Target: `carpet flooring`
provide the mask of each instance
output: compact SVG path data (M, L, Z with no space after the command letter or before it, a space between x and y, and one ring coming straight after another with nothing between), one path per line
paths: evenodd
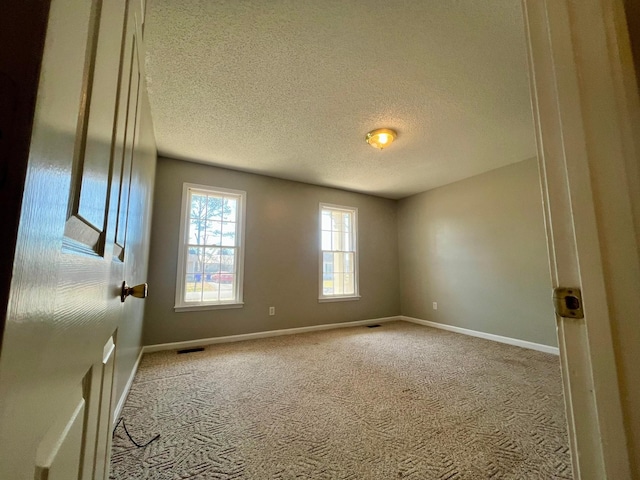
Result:
M144 448L134 447L121 424L116 430L112 451L111 479L299 479L354 480L427 479L450 480L475 479L572 479L571 466L565 423L559 362L556 356L403 322L390 322L376 328L356 327L209 346L202 352L184 354L168 351L144 355L122 414L132 438L141 444L159 434L160 438Z

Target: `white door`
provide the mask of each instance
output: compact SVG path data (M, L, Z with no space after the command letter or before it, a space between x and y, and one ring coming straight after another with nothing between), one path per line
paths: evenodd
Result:
M128 238L129 199L137 195L138 184L131 179L140 118L141 86L137 40L140 36L141 3L122 0L51 0L33 122L14 264L0 358L0 479L87 479L108 477L108 469L117 330L124 312L119 293L126 269L127 245L140 239Z
M640 178L638 170L640 132L638 95L622 2L617 0L523 0L528 41L531 84L553 286L581 288L585 318L557 318L562 370L574 474L576 479L620 479L640 478L640 371L637 367L640 344L638 321L640 317L640 269L638 235L640 231Z

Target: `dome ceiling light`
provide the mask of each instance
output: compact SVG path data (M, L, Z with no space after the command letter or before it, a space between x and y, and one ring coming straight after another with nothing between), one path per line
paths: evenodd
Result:
M384 128L373 130L367 134L365 139L368 144L377 149L381 150L387 147L394 141L398 134L393 130Z

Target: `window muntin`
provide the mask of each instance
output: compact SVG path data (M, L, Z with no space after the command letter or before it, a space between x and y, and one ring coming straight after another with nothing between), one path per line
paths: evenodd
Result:
M358 299L357 252L357 209L320 203L320 241L321 245L320 260L320 277L319 300Z
M246 192L191 184L184 184L183 196L179 259L176 298L176 309L239 307L242 303L243 241L244 211Z

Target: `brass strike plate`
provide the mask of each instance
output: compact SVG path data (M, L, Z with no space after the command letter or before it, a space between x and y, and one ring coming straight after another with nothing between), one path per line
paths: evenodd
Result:
M554 289L553 296L554 304L556 313L559 317L578 319L584 318L583 303L580 289L573 287L558 287Z

